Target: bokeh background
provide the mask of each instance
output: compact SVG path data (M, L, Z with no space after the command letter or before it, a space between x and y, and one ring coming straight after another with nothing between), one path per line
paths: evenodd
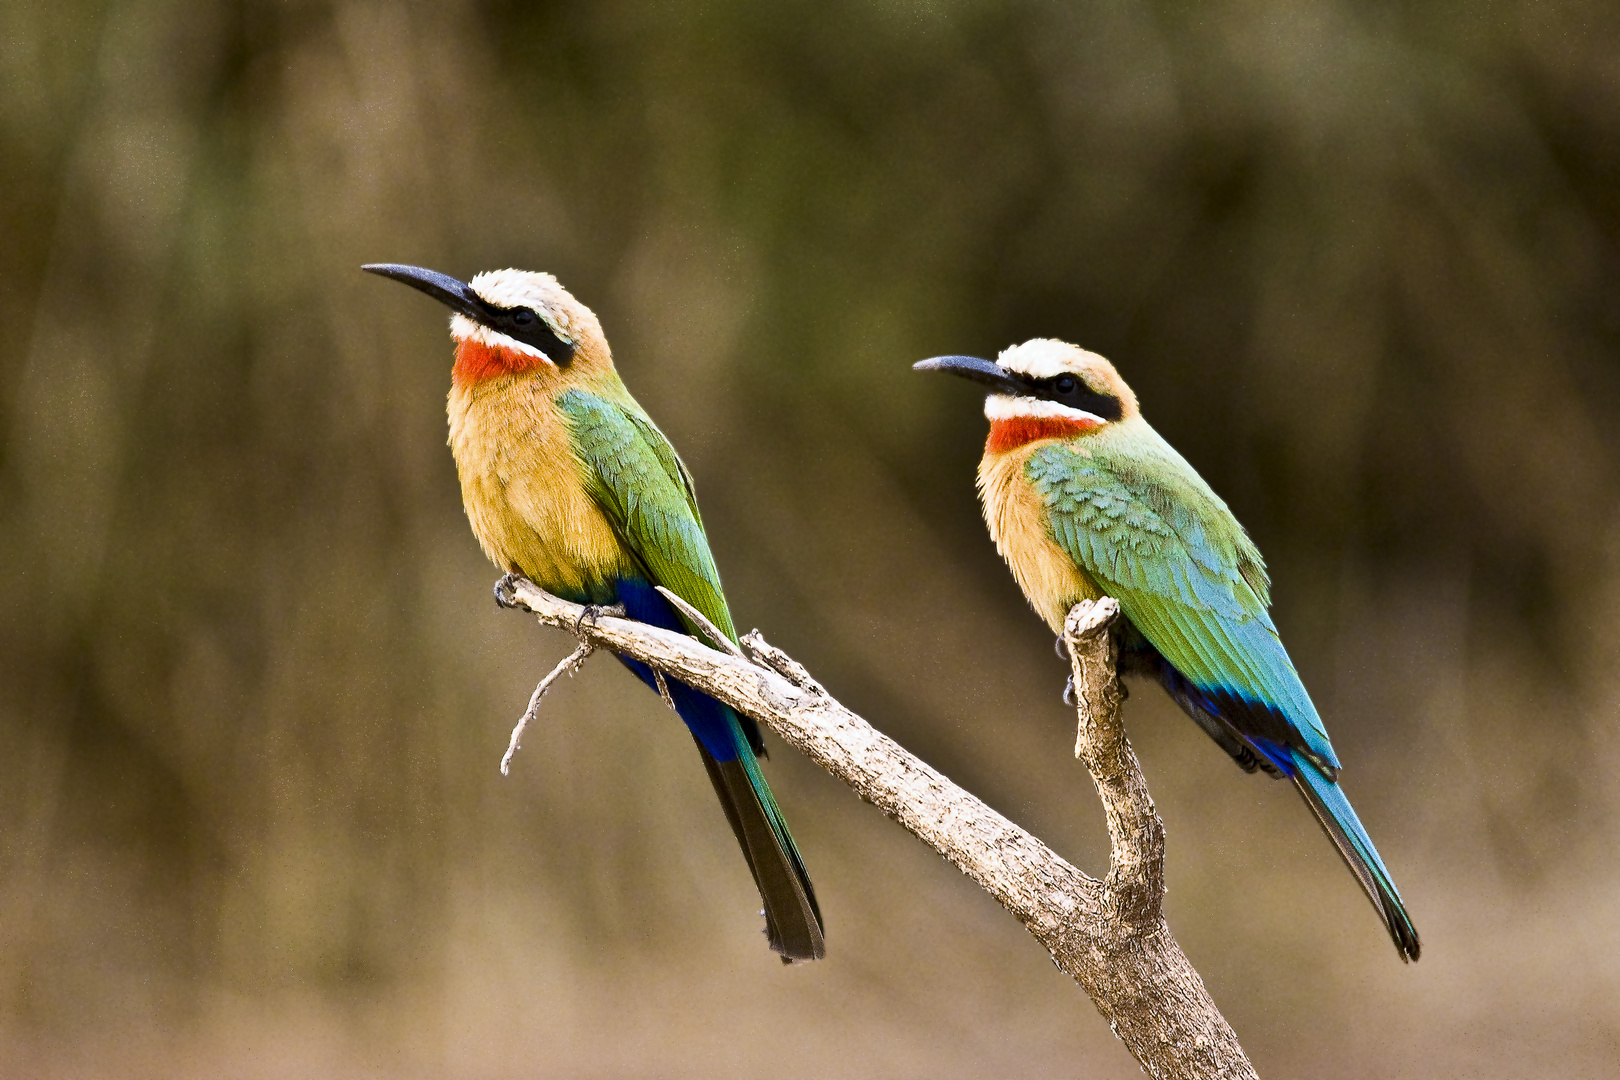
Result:
M463 519L442 413L451 353L442 309L357 265L404 260L463 276L506 265L553 271L603 318L624 376L692 466L739 627L759 626L855 709L1086 868L1104 866L1103 823L1058 696L1066 670L984 535L971 482L985 427L971 386L909 371L914 359L1055 335L1114 358L1155 424L1231 503L1271 561L1278 623L1335 736L1349 789L1424 932L1424 960L1407 968L1292 791L1239 771L1153 688L1138 687L1126 716L1169 833L1170 922L1264 1076L1597 1077L1620 1071L1620 360L1620 9L1607 0L1051 2L577 4L6 0L0 26L0 1068L14 1077L1136 1076L1138 1070L1085 999L1013 920L943 861L778 742L767 769L812 868L828 920L829 959L785 971L764 948L752 886L685 733L624 670L599 658L555 694L506 780L496 770L513 719L569 639L490 603L493 577Z

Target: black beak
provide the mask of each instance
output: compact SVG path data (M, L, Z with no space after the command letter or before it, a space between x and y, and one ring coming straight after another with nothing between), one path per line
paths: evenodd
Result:
M482 324L489 321L491 315L487 306L467 284L441 273L415 266L382 263L363 265L362 270L404 283L438 300L456 312Z
M975 357L955 355L931 358L913 364L914 370L925 371L942 371L958 375L987 386L999 393L1017 396L1030 394L1030 388L1015 375L993 362Z

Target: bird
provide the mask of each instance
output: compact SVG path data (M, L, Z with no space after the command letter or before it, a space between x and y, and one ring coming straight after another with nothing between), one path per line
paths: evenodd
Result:
M504 572L523 575L548 592L592 609L621 603L630 619L704 638L657 588L670 589L734 642L737 636L696 501L692 477L672 446L620 380L598 317L548 274L510 269L482 272L466 282L422 267L378 262L361 269L413 287L449 307L455 351L448 402L449 436L468 519L486 555ZM826 947L820 909L805 865L758 762L765 750L756 721L672 678L663 681L649 666L621 654L619 659L654 690L664 681L672 705L689 730L763 901L767 939L784 963L823 958Z
M976 479L990 535L1036 613L1060 636L1067 611L1080 600L1117 599L1124 617L1119 628L1121 673L1156 679L1180 707L1242 768L1290 779L1379 913L1403 961L1419 959L1421 941L1388 870L1338 783L1340 760L1270 616L1270 580L1260 552L1226 504L1175 449L1142 418L1137 397L1106 358L1066 342L1039 338L1003 349L995 361L953 354L920 361L913 368L959 375L989 388L984 411L991 425Z

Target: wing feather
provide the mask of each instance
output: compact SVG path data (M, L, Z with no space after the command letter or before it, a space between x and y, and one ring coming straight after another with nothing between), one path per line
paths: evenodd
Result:
M697 508L691 477L662 432L639 408L573 389L559 398L559 404L572 423L574 450L584 462L592 496L624 542L646 570L650 581L677 593L735 641L736 633ZM701 638L696 626L687 628Z
M1226 507L1174 450L1143 423L1128 433L1131 443L1115 447L1104 437L1090 436L1078 444L1054 443L1035 450L1024 471L1044 499L1055 542L1107 592L1118 598L1127 617L1178 672L1209 696L1212 705L1245 736L1291 745L1334 769L1338 764L1320 719L1268 615L1269 582L1258 552Z

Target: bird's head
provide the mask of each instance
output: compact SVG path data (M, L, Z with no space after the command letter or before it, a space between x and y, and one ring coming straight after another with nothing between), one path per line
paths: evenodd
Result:
M1003 350L995 362L968 356L942 356L916 363L914 369L951 372L989 387L984 413L991 423L990 450L1008 450L1038 439L1079 435L1140 416L1136 397L1106 358L1070 344L1050 339L1034 339Z
M361 269L408 284L445 304L453 313L449 330L457 344L454 378L461 385L503 375L539 371L581 375L611 364L610 352L595 313L575 299L551 274L510 269L483 272L466 282L423 268L398 264L367 264Z

